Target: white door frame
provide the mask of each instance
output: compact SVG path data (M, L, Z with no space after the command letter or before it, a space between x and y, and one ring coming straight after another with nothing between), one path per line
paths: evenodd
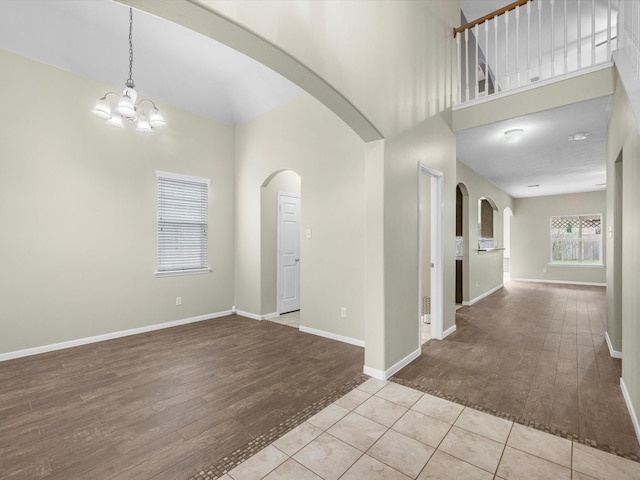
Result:
M276 251L277 263L277 285L276 289L277 299L277 312L279 315L282 311L281 272L281 267L282 269L280 250L281 234L281 219L280 202L282 197L292 197L301 200L301 195L296 193L277 192L277 213L276 217L277 227ZM298 261L298 285L300 288L300 264ZM299 220L300 234L301 230L301 212L300 210Z
M422 300L422 270L423 266L422 259L422 200L423 182L429 177L431 185L431 217L431 281L431 338L441 340L443 336L444 277L443 244L443 173L430 167L419 161L418 166L418 257L419 266L418 287L418 345L421 349L421 334L422 324L421 320Z

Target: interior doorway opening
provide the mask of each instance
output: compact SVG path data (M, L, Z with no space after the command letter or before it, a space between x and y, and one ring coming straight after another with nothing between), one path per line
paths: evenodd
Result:
M503 254L503 283L507 283L510 279L510 249L511 227L511 221L513 214L512 210L508 207L506 207L503 212L503 245L504 249Z
M443 331L443 257L442 234L442 213L443 199L442 182L443 178L442 173L419 162L418 189L418 231L419 239L418 243L419 271L419 327L418 331L419 347L430 339L442 339Z
M456 252L455 256L456 266L456 277L455 300L456 305L462 305L468 291L466 283L468 276L468 266L465 260L468 256L468 197L469 199L468 191L464 183L459 183L456 187Z
M260 243L261 265L261 310L263 318L296 327L300 325L300 306L301 299L300 290L302 278L301 271L301 217L302 213L301 202L302 191L301 186L301 177L294 170L278 170L269 175L262 185L261 192L261 239Z

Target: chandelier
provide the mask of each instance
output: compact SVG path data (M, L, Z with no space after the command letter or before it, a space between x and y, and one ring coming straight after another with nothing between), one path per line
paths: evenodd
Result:
M98 117L104 119L106 124L122 128L124 127L123 119L136 124L136 131L150 132L156 127L164 126L166 123L159 111L154 102L148 99L142 99L138 100L138 96L132 76L133 58L132 30L133 26L132 15L132 10L130 7L129 36L129 77L125 84L126 87L121 96L114 92L108 92L97 101L92 111Z

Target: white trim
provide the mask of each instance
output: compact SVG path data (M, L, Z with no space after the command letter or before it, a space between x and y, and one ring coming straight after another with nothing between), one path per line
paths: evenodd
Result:
M257 314L252 313L240 310L236 310L235 314L239 316L241 316L256 320L263 320L262 316Z
M533 82L527 85L501 92L454 105L451 110L456 111L464 108L488 102L492 100L507 97L514 94L520 93L537 88L584 75L613 67L614 63L610 61L576 71L539 81Z
M608 332L605 331L605 336L606 342L608 346L610 354L610 356L614 358L621 359L623 358L623 355L621 351L617 351L613 348Z
M364 340L362 340L345 336L304 326L300 324L299 331L315 335L334 340L353 345L361 347L365 346Z
M444 319L444 281L443 228L443 173L426 165L418 160L418 183L417 194L418 216L417 220L418 232L418 317L418 329L417 336L418 352L421 348L421 331L423 327L420 320L422 307L422 239L422 203L423 175L429 176L431 184L430 214L431 224L431 247L430 258L432 266L431 271L431 338L441 339Z
M279 317L281 315L277 312L273 312L268 314L262 315L262 319L265 320L271 320L271 319Z
M175 173L156 170L156 177L161 178L167 178L187 181L201 183L206 183L209 187L211 180L208 178L188 175Z
M83 338L47 345L10 352L0 354L0 361L4 361L69 348L119 338L182 325L218 318L232 314L231 310L208 314L193 317L141 327Z
M472 300L468 301L464 301L461 303L465 306L470 306L474 304L484 298L488 296L502 288L504 288L504 284L501 284L486 292Z
M606 287L606 283L588 282L563 281L559 280L536 279L518 278L511 278L510 281L516 281L536 283L544 283L561 284L576 285L595 286L599 286Z
M443 332L443 335L441 339L443 339L447 337L451 334L455 332L457 329L457 327L454 323L454 325Z
M421 355L421 347L408 355L389 368L385 371L380 370L369 367L365 365L363 368L363 373L377 379L386 380L391 377L400 370L406 366Z
M155 272L155 276L158 278L177 276L191 275L211 273L212 269L208 267L203 268L186 270L177 270L159 271Z
M630 396L628 392L624 381L622 377L620 379L620 385L625 402L630 415L635 432L639 443L640 443L640 423L634 409Z

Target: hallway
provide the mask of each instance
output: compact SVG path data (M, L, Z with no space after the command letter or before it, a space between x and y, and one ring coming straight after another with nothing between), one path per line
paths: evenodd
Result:
M423 355L395 375L394 380L424 391L438 393L454 401L509 419L629 457L637 460L640 450L620 388L621 361L610 356L604 335L606 308L605 289L601 287L515 282L509 282L504 288L472 306L457 311L457 331L443 341L431 341L423 346Z

